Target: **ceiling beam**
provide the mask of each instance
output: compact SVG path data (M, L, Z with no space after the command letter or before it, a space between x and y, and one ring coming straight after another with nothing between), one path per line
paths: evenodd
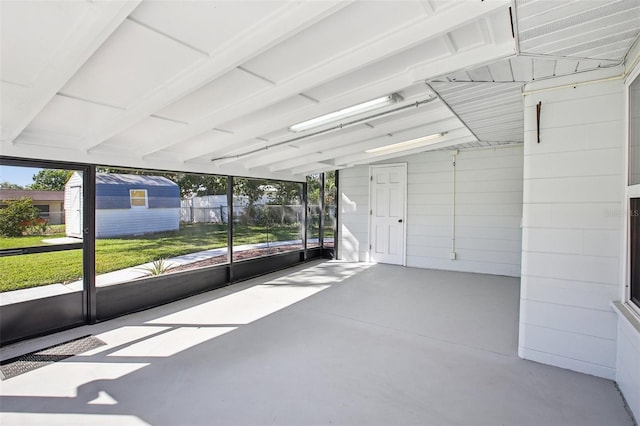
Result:
M256 168L291 157L303 156L334 147L338 147L373 137L380 134L386 134L410 127L416 127L427 121L438 120L452 116L449 112L441 106L439 107L434 100L424 105L419 110L413 110L408 116L398 117L394 120L376 124L374 119L370 123L364 122L358 125L350 126L330 132L314 136L312 132L307 137L291 135L268 142L274 145L268 145L263 142L252 149L256 152L251 152L245 144L238 152L235 161L241 161L248 168ZM229 156L229 161L234 161L233 156Z
M25 95L20 101L12 104L12 117L17 117L12 123L2 123L2 141L10 141L16 144L16 139L20 134L57 93L72 77L79 69L139 4L142 0L133 0L128 2L112 1L88 3L88 12L82 18L72 34L58 50L59 53L51 63L47 64L47 69L40 76L33 86L24 91Z
M484 45L474 49L459 53L451 57L425 63L413 67L409 70L411 82L418 82L428 80L454 72L463 69L473 69L486 64L514 56L514 45L512 41L497 44Z
M296 176L302 175L307 176L319 173L331 171L336 170L341 170L347 168L346 166L337 166L328 164L318 163L314 163L316 164L309 165L308 169L305 170Z
M406 84L406 78L402 75L396 75L363 87L355 87L347 93L320 104L310 104L308 108L297 108L283 114L262 117L258 120L252 120L247 116L247 124L239 125L226 135L218 135L214 143L206 139L201 139L197 136L187 142L181 152L181 160L187 161L204 156L215 157L223 157L240 154L267 145L275 144L301 135L287 131L287 127L292 123L303 121L309 117L309 107L313 110L315 115L331 112L347 105L353 105L377 97L382 93L391 93L401 85ZM278 137L270 136L266 139L259 136L272 134L276 131L282 135ZM424 85L424 97L432 92ZM405 103L411 103L413 96ZM393 106L403 105L402 102Z
M265 135L275 131L287 128L290 124L303 121L309 118L309 108L299 108L288 114L280 115L276 118L248 124L234 133L218 139L214 150L211 144L206 141L198 142L189 141L189 145L182 152L182 157L185 161L205 155L210 155L218 157L239 154L263 146L281 142L299 136L298 134L290 133L283 137L266 141L251 141L258 135ZM326 114L340 109L347 105L354 105L380 96L381 93L391 93L406 85L406 77L403 73L387 77L383 80L373 84L369 83L363 87L355 87L347 93L318 105L310 105L315 116ZM394 105L394 107L415 102L420 96L406 98L404 102ZM432 93L425 85L422 99Z
M415 139L432 134L437 131L437 126L428 126L421 129L414 129L389 137L379 137L374 140L348 147L342 150L336 150L335 154L331 158L331 163L335 165L347 165L362 161L366 162L375 161L376 157L387 155L383 153L365 153L366 150L380 147ZM421 150L431 149L431 146L439 145L452 140L472 136L468 130L460 125L459 121L457 126L446 130L442 130L445 134L437 140L436 144L430 144L419 147ZM307 166L302 164L297 167L289 169L290 173L296 174L301 173ZM314 158L308 161L321 162ZM400 155L404 155L404 151L400 151ZM474 137L471 141L475 141ZM286 170L278 170L282 172Z
M351 167L363 164L370 164L391 159L407 156L457 145L463 143L478 142L473 136L466 133L461 128L460 132L453 132L443 137L444 141L434 144L420 147L404 151L386 154L370 154L366 157L345 157L336 159L336 166L341 167ZM291 171L295 174L303 174L298 168Z
M408 117L379 125L372 128L361 126L362 130L343 135L339 134L329 135L325 138L318 138L305 141L300 141L298 149L287 152L281 150L274 152L269 151L244 161L245 167L250 168L260 167L268 165L277 171L280 166L284 169L297 165L302 162L310 156L316 158L331 158L330 154L336 149L345 149L365 142L371 144L371 148L376 147L374 140L381 138L389 139L389 135L401 133L409 129L420 129L428 127L436 132L447 130L451 127L462 127L461 123L456 119L443 106L423 114L412 115Z
M319 2L288 2L285 10L281 9L267 25L262 24L226 49L210 57L166 86L161 86L122 113L116 115L91 134L86 136L82 142L82 149L90 150L149 116L157 111L221 76L286 39L345 7L349 5L350 1L331 0Z
M508 5L509 1L496 1L494 2L482 2L466 3L447 9L440 14L419 19L393 33L367 42L346 51L342 51L333 58L329 58L322 64L282 83L270 89L257 93L254 97L236 103L225 109L215 111L185 127L169 134L164 139L154 141L155 150L144 153L147 155L185 141L233 119L246 115L303 92L310 87L314 87L403 50L414 46L422 42L447 33L453 29L463 26ZM441 73L435 72L431 77ZM202 152L198 155L203 155L208 152Z

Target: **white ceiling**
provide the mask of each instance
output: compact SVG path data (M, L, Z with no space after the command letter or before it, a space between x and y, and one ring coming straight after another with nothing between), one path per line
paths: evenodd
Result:
M237 1L4 1L0 3L1 23L1 154L8 156L75 161L102 164L302 180L306 174L376 161L428 149L458 148L523 143L522 86L525 82L620 65L640 32L640 0L519 0ZM357 124L330 131L290 132L289 125L391 93L402 95L402 101L370 115L392 110L396 111L381 117L359 116ZM442 132L430 145L390 154L364 152L370 149Z

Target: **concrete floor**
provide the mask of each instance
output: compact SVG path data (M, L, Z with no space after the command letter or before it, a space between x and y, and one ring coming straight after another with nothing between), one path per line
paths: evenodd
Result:
M375 265L328 262L309 264L118 319L3 348L0 355L4 359L89 333L107 342L107 346L1 382L1 425L119 425L135 424L170 425L238 425L255 424L304 425L633 425L613 382L517 358L519 280L512 278Z

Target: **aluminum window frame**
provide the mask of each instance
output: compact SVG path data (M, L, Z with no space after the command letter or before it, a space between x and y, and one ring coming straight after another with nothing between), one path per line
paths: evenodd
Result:
M640 219L632 207L633 200L640 199L640 183L631 184L631 148L632 140L631 117L631 104L632 100L631 91L631 85L640 84L640 64L636 64L634 69L629 72L625 80L624 89L625 155L625 171L624 175L625 197L624 223L623 268L623 280L621 300L640 318L640 278L634 282L633 275L640 275L634 268L640 268L640 259L637 265L632 265L632 248L640 252L640 244L633 244L631 235L638 235L640 230L631 230L632 224L640 228ZM639 258L640 253L633 253ZM640 109L640 104L635 107ZM640 134L635 136L640 138ZM635 166L640 167L640 163Z

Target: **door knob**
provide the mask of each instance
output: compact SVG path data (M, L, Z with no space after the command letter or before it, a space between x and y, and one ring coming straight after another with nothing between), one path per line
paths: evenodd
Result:
M399 219L398 222L398 223L402 223L403 221L403 219Z

